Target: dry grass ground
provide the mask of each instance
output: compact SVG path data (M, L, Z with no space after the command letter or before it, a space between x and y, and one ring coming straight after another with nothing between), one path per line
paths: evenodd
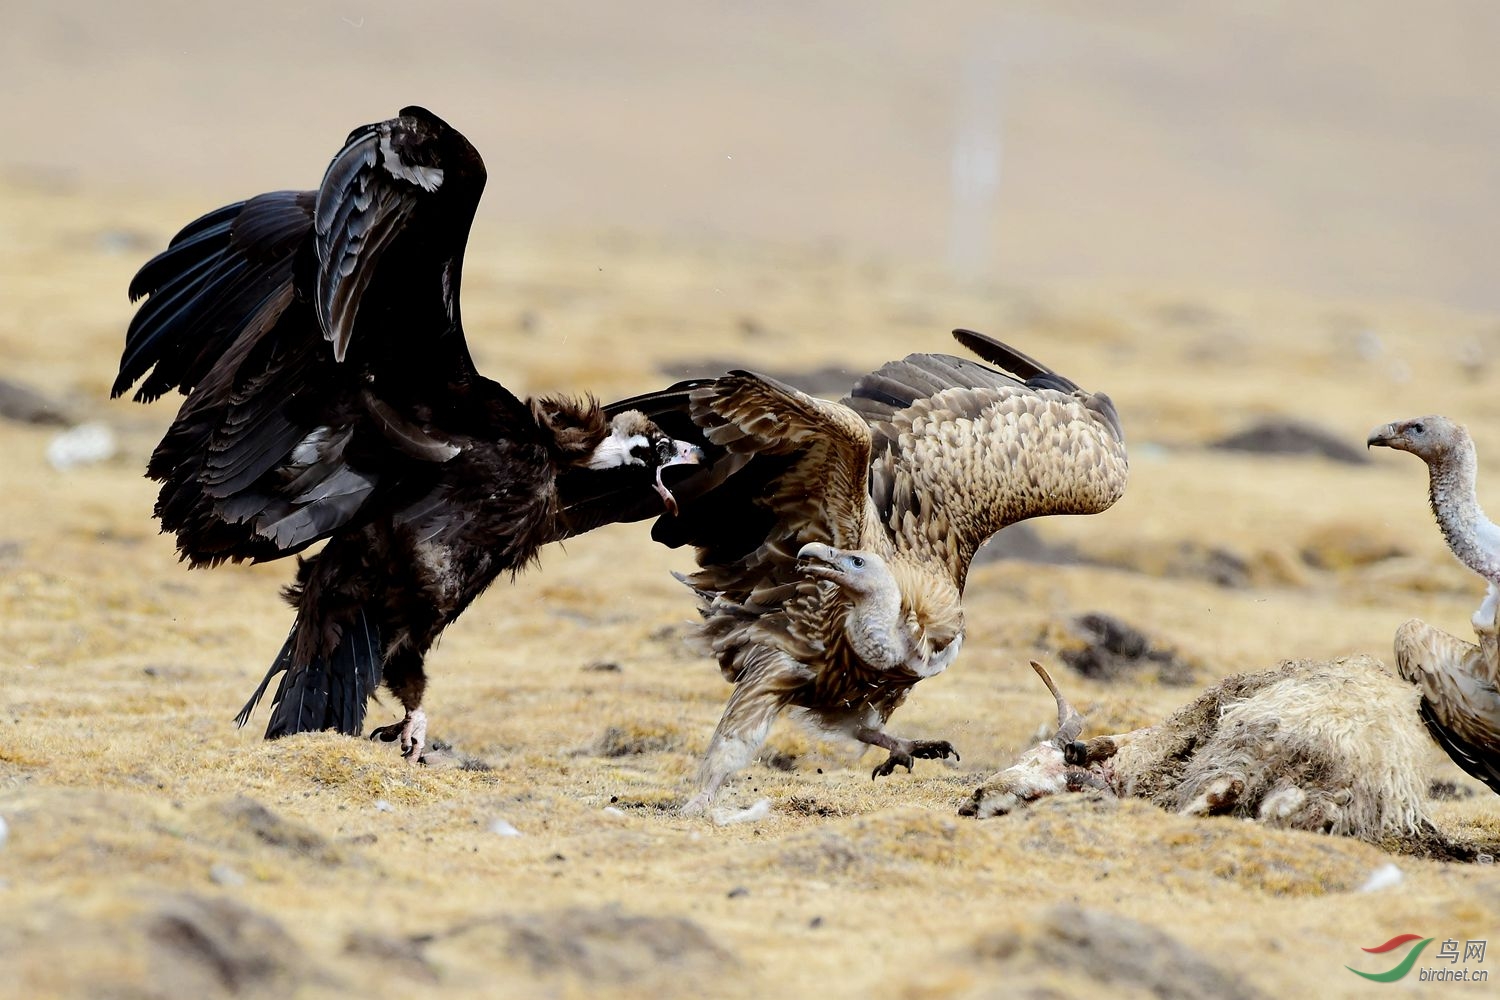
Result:
M683 648L690 597L667 573L687 558L650 545L642 525L606 529L545 554L542 568L485 595L430 657L432 732L486 767L408 768L390 747L323 734L266 744L228 722L277 650L290 616L276 596L289 565L186 572L150 518L153 489L139 474L173 407L105 401L128 311L122 292L136 265L206 204L88 196L60 185L0 185L0 376L24 380L119 435L119 455L104 463L59 473L43 457L55 429L0 422L0 807L10 834L0 849L0 993L20 996L387 995L438 988L447 996L1044 996L1357 995L1365 985L1342 967L1380 968L1358 950L1401 933L1480 940L1500 926L1500 886L1491 867L1392 857L1364 844L1071 798L984 823L957 818L959 802L1048 722L1052 704L1025 661L1056 658L1072 615L1103 610L1135 625L1194 664L1194 687L1163 687L1148 675L1104 685L1061 671L1068 691L1102 731L1155 720L1216 678L1292 658L1388 653L1396 625L1416 614L1462 635L1482 589L1449 558L1424 507L1425 473L1414 459L1380 452L1368 466L1210 450L1205 443L1268 416L1299 416L1357 445L1375 423L1441 409L1471 424L1485 470L1500 470L1500 407L1485 359L1500 337L1491 320L1390 303L1339 304L1233 296L1191 299L1098 288L1029 294L999 287L957 287L928 275L821 251L647 241L616 234L477 233L465 281L467 324L480 368L520 391L570 389L616 396L664 383L670 368L708 357L789 371L836 364L855 374L909 351L950 350L946 328L969 324L1011 341L1118 401L1134 451L1130 493L1108 515L1038 525L1047 542L1073 545L1095 565L986 562L968 583L969 641L956 668L921 685L895 719L896 732L951 738L964 756L872 783L868 759L785 726L726 796L734 805L771 800L763 821L723 827L674 817L727 692L715 666ZM1430 772L1468 795L1434 806L1445 833L1481 843L1500 843L1500 801L1432 750ZM1405 880L1371 895L1358 890L1372 872L1394 859Z

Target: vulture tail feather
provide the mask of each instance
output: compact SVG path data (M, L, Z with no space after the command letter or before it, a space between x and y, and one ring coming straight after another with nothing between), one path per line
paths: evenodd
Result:
M295 624L276 660L235 720L243 727L275 676L281 674L264 738L273 739L301 732L333 729L348 735L361 735L368 700L375 692L382 678L381 640L378 627L364 608L359 608L331 654L301 663L294 662L293 649L301 618Z

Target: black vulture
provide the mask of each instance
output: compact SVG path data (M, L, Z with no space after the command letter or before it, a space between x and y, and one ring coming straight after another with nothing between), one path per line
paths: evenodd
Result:
M321 551L299 558L296 581L285 593L297 616L272 668L237 718L242 726L274 677L281 674L265 736L329 729L359 734L369 698L383 682L406 709L404 721L375 731L417 761L426 741L424 656L443 629L501 574L525 568L543 545L568 533L559 520L558 480L601 478L623 498L641 492L668 510L675 509L661 469L698 461L697 448L669 437L637 410L606 413L592 397L519 398L475 369L465 340L459 304L463 254L486 174L481 158L463 135L423 108L407 107L396 118L354 129L314 191L276 191L217 209L187 226L134 277L131 300L145 299L130 324L113 396L140 382L134 398L146 403L175 388L188 397L147 465L147 476L162 483L155 513L191 566L282 558L324 541Z

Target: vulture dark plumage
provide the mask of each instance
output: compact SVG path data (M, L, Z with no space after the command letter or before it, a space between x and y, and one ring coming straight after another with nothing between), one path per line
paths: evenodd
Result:
M995 367L941 354L915 354L864 377L839 404L814 398L768 377L739 371L614 404L613 410L640 410L670 433L703 446L705 462L677 485L680 514L656 521L652 536L669 546L694 545L699 569L684 579L700 597L701 637L735 687L711 741L687 813L705 810L728 777L752 760L777 715L791 708L822 728L890 751L877 776L921 758L957 756L946 740L908 740L884 732L887 720L917 682L950 666L965 634L961 597L970 561L982 544L1003 526L1038 515L1101 512L1123 495L1128 461L1114 404L1003 344L969 331L955 331L962 343ZM584 528L607 513L617 518L650 516L637 501L574 495L565 517Z
M155 512L191 566L282 558L326 540L319 553L302 558L287 596L298 612L284 647L238 718L243 725L273 678L281 674L265 736L329 729L359 734L369 698L383 681L406 710L402 722L375 731L417 761L426 739L424 656L439 634L502 572L520 570L563 533L557 483L565 475L595 491L639 492L672 509L661 469L698 460L696 448L667 436L639 411L604 412L595 400L557 396L522 400L476 371L465 341L459 306L464 249L486 175L480 156L462 135L425 109L409 107L396 118L354 130L314 191L277 191L221 208L187 226L136 275L129 289L132 300L146 298L130 325L113 396L140 382L134 398L145 403L177 388L188 397L148 464L147 477L162 483Z

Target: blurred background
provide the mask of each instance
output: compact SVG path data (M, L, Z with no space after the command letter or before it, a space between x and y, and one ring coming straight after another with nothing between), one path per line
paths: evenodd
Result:
M1322 296L1422 300L1482 310L1500 306L1489 250L1500 223L1499 6L1488 0L1188 3L1177 0L997 0L714 3L674 0L647 3L339 0L330 3L143 0L131 3L11 1L0 43L7 122L0 172L30 182L191 193L209 205L276 187L310 187L348 129L420 102L465 132L485 156L492 177L480 224L568 227L854 248L859 254L944 269L950 277L1028 285L1104 282L1204 290L1272 287Z

